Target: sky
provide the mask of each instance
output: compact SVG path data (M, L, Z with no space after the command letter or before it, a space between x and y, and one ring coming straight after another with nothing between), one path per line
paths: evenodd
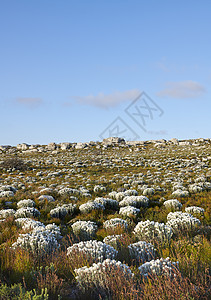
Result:
M170 1L162 0L88 0L0 0L0 145L16 145L24 142L30 144L47 144L51 142L81 142L98 141L111 136L117 136L132 140L211 138L211 27L211 1L185 0Z

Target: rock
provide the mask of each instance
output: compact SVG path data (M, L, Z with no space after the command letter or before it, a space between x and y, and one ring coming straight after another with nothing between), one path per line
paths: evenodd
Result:
M30 145L29 145L25 143L21 143L23 144L18 144L16 148L19 150L27 150L28 149Z
M193 144L189 141L179 141L179 145L182 146L188 146Z
M166 141L165 139L160 139L158 140L151 140L150 142L155 144L162 143L163 144L164 143L165 145Z
M39 151L36 149L27 149L29 150L25 150L23 151L22 149L22 152L27 153L31 154L29 153L35 153Z
M64 142L60 144L61 150L66 150L71 148L71 143L67 142Z
M174 138L173 137L171 140L168 141L174 144L177 145L179 144L179 143L178 139Z
M123 138L115 137L111 137L103 139L102 143L105 144L115 144L124 143L125 145L125 140Z
M126 141L126 145L133 146L145 145L145 142L143 141Z
M4 151L8 149L9 148L11 148L11 146L7 145L1 145L0 148L0 150Z
M49 150L53 150L52 151L57 149L57 147L56 143L50 143L45 147Z
M77 143L75 146L75 149L83 149L87 147L87 144L85 143L79 143L81 142Z

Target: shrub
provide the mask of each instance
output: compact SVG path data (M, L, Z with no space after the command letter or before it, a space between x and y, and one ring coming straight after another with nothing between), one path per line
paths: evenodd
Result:
M23 218L27 217L31 218L32 217L39 217L40 215L40 213L36 208L32 207L22 207L20 208L16 211L15 216L17 218Z
M117 275L127 279L127 280L133 277L133 273L127 265L123 264L119 261L107 259L100 263L94 263L90 268L86 267L86 266L75 270L76 275L76 279L79 284L80 288L83 290L90 288L94 289L103 293L104 289L109 288L108 282L111 280L113 276Z
M55 250L59 248L59 244L58 244L56 236L49 230L42 230L38 231L32 232L33 233L20 234L16 242L12 244L12 248L15 249L19 247L32 252L35 254L39 255L48 254Z
M103 205L100 203L93 201L89 201L79 206L79 209L82 214L86 214L89 213L94 210L103 210L105 209Z
M124 230L126 230L128 226L127 222L124 220L120 218L116 218L108 220L103 223L103 227L107 230L111 230L115 231L115 229L119 229L120 228Z
M172 209L175 210L180 210L182 206L182 204L176 199L169 199L171 200L167 200L162 204L166 207L165 208L172 210Z
M74 244L71 247L67 248L67 255L71 255L74 252L83 252L86 256L90 257L89 256L96 262L104 262L102 261L108 258L111 259L115 259L117 252L114 248L102 242L95 240L90 240L92 241L79 242L81 243Z
M10 216L14 216L15 214L15 210L11 209L3 209L5 210L0 210L0 219L2 219L6 218Z
M153 273L159 276L164 274L171 277L175 275L176 275L175 269L177 268L178 270L178 263L173 262L172 263L168 257L166 259L160 258L162 259L152 260L150 261L145 263L138 268L140 270L140 274L144 276L148 276L151 273Z
M171 238L173 233L171 227L168 226L163 223L160 223L152 221L146 220L148 221L142 221L138 223L134 229L134 232L137 237L141 240L143 239L149 241L153 241L155 240L162 243L169 242Z
M114 209L114 210L118 209L119 205L118 201L114 200L115 199L111 199L100 197L99 197L95 199L94 202L102 204L105 208L106 209Z
M139 241L139 242L131 244L128 246L129 250L129 253L131 258L137 260L135 261L140 261L143 263L147 261L149 261L153 259L155 255L155 250L154 246L150 243L146 243L145 241Z
M94 238L95 235L98 227L97 227L96 223L95 223L91 221L80 221L80 220L72 224L73 234L78 235L81 239L88 240Z
M50 213L51 217L55 218L59 218L62 219L67 215L68 215L72 216L76 210L76 206L77 205L69 203L71 204L65 204L61 206L59 206L51 210Z
M26 207L24 208L29 207L34 207L35 206L35 202L33 200L29 199L23 199L25 200L21 200L17 203L17 207L19 208Z
M167 216L167 221L166 225L171 227L173 231L174 234L185 233L192 233L196 232L201 224L200 220L194 217L190 214L189 213L175 212L174 213L170 212Z
M48 300L49 298L46 288L41 290L41 294L37 293L37 292L35 289L30 291L26 291L22 286L20 282L19 284L15 284L11 286L11 287L5 284L1 284L0 287L0 299L3 300L13 299L22 300L27 300L31 299L32 300Z
M119 202L120 207L129 206L133 206L138 208L143 207L147 207L149 204L149 199L147 197L143 196L125 196L123 200Z
M189 206L191 207L186 207L185 210L186 213L194 214L199 215L204 215L204 209L200 207L194 206Z
M11 169L20 170L22 171L27 169L27 166L23 160L17 157L13 157L11 158L5 159L0 165L0 167L6 169L6 170Z
M120 242L122 237L124 236L122 235L110 235L106 236L103 240L103 242L115 248L116 249L120 246Z
M127 206L125 207L121 207L119 213L120 215L128 217L134 217L132 218L138 217L136 216L140 213L140 209L137 208L132 206Z

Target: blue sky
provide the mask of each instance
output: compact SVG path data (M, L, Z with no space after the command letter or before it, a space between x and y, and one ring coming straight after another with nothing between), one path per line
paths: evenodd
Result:
M46 144L50 142L83 142L92 140L96 141L111 134L122 135L129 139L149 140L162 138L167 139L173 138L186 139L203 137L210 138L211 118L211 58L211 33L211 2L207 0L200 1L194 0L179 1L91 0L87 1L57 0L0 0L0 144L15 145L22 142L33 144ZM131 114L127 114L127 108L132 102L134 110ZM143 100L143 94L139 97L143 90L147 95ZM147 111L146 103L152 108Z

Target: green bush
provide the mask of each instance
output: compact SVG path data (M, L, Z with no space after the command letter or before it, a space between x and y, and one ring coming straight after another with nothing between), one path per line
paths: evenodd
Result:
M1 284L0 289L0 300L7 300L11 299L20 300L48 300L49 298L48 294L47 293L47 289L41 291L41 294L37 294L36 290L26 291L25 290L20 283L19 284L15 284L10 287L9 286L5 284Z

